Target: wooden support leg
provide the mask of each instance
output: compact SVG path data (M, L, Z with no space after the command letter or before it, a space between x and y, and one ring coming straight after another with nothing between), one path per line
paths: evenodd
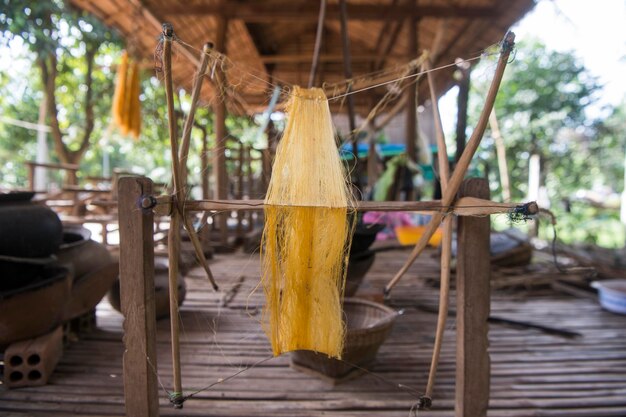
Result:
M34 191L35 191L35 166L30 164L28 166L28 178L29 190Z
M455 417L483 417L487 414L490 386L490 361L488 353L488 318L490 310L490 252L489 248L490 226L489 217L459 217L458 230L457 285L457 309L456 394ZM489 190L487 180L475 178L464 181L460 189L459 195L489 199Z
M102 242L104 246L108 245L108 223L106 222L104 222L101 224L102 228Z
M120 274L121 306L124 317L124 341L125 349L123 362L126 416L136 416L159 417L159 408L157 386L156 341L156 327L154 295L154 254L153 231L153 214L150 208L142 209L142 197L152 195L152 181L146 178L126 177L119 180Z

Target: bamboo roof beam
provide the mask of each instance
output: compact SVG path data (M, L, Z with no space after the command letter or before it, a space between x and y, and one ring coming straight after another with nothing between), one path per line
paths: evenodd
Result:
M300 3L288 1L280 4L255 2L230 2L222 4L182 4L172 3L158 7L159 13L167 15L219 15L227 18L240 19L250 23L265 23L281 21L317 22L319 13L319 4L315 2ZM387 5L381 4L350 4L350 20L403 20L410 17L417 18L431 17L440 18L459 18L476 19L483 18L488 19L496 16L494 9L490 7L470 6L452 6L426 5L414 7L410 5L402 5L391 8ZM340 4L327 4L326 19L331 20L341 20Z

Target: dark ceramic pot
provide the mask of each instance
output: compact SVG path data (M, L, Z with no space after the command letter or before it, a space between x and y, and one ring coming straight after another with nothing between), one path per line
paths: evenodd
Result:
M63 317L63 321L67 321L73 319L91 311L102 299L113 286L117 279L119 272L119 266L117 262L112 261L106 265L74 279L71 292L70 298Z
M5 346L17 341L32 338L47 333L59 325L68 300L70 295L71 283L71 274L67 268L57 267L51 267L45 269L41 276L33 282L23 287L9 291L0 292L0 346Z
M31 203L27 201L2 201L0 205L0 255L29 258L40 258L49 256L59 248L62 238L62 224L57 214L48 207Z
M0 292L5 292L29 285L37 279L41 277L45 269L53 265L56 261L56 257L52 256L41 258L22 258L0 255Z
M91 231L83 226L75 225L69 225L65 224L67 225L63 225L63 231L62 242L60 246L59 250L65 250L73 247L78 246L91 239Z
M18 192L0 193L0 204L15 203L30 202L34 196L36 192L26 191L24 192L20 191Z
M56 254L59 264L67 264L72 266L75 279L78 280L83 276L99 270L114 262L112 257L104 245L90 239L91 233L86 229L82 227L71 227L65 226L63 230L63 242Z
M375 261L375 252L369 250L364 252L356 254L351 254L348 263L346 278L345 297L351 297L356 293L365 276Z
M155 284L155 310L157 319L164 318L169 316L169 271L166 259L155 259L155 274L154 278ZM108 300L113 308L121 312L120 288L118 280L108 293ZM179 273L178 278L178 306L182 305L186 295L186 284L183 276Z
M368 250L370 246L374 243L377 233L383 229L385 225L373 224L368 224L358 223L355 228L355 229L350 250L350 254L357 254L362 253Z

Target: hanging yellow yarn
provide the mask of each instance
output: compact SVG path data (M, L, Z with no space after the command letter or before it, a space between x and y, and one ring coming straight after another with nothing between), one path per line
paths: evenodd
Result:
M115 89L113 100L113 105L112 112L114 123L122 128L123 125L123 115L125 114L124 107L126 100L127 79L128 63L128 55L126 51L123 51L118 69L118 72Z
M343 348L345 327L343 320L342 305L347 257L353 226L348 217L348 208L353 206L343 166L338 153L328 102L323 90L295 88L287 108L288 122L277 151L265 202L265 225L262 244L263 284L266 296L265 325L275 355L294 350L312 350L340 359Z
M119 127L122 134L131 134L136 140L139 136L141 127L141 112L139 96L140 94L140 69L137 61L129 66L128 53L124 51L121 58L113 101L112 111L114 123Z
M127 113L127 127L128 133L132 135L135 139L139 139L140 129L140 102L139 98L140 90L140 71L138 63L134 62L130 70L130 81L126 99L128 108Z

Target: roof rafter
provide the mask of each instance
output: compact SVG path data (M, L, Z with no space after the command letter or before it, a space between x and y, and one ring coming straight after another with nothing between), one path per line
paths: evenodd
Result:
M317 21L320 6L315 2L300 3L291 1L281 4L269 3L229 2L222 5L208 4L185 5L173 3L159 7L159 12L168 15L220 15L230 18L240 19L249 22L267 23L283 20L305 22ZM402 20L408 17L421 18L425 17L446 18L452 17L474 19L496 17L496 12L492 7L464 6L438 6L434 5L422 6L404 5L391 8L387 5L369 4L350 4L349 20ZM326 20L340 20L339 4L328 4L326 14Z

